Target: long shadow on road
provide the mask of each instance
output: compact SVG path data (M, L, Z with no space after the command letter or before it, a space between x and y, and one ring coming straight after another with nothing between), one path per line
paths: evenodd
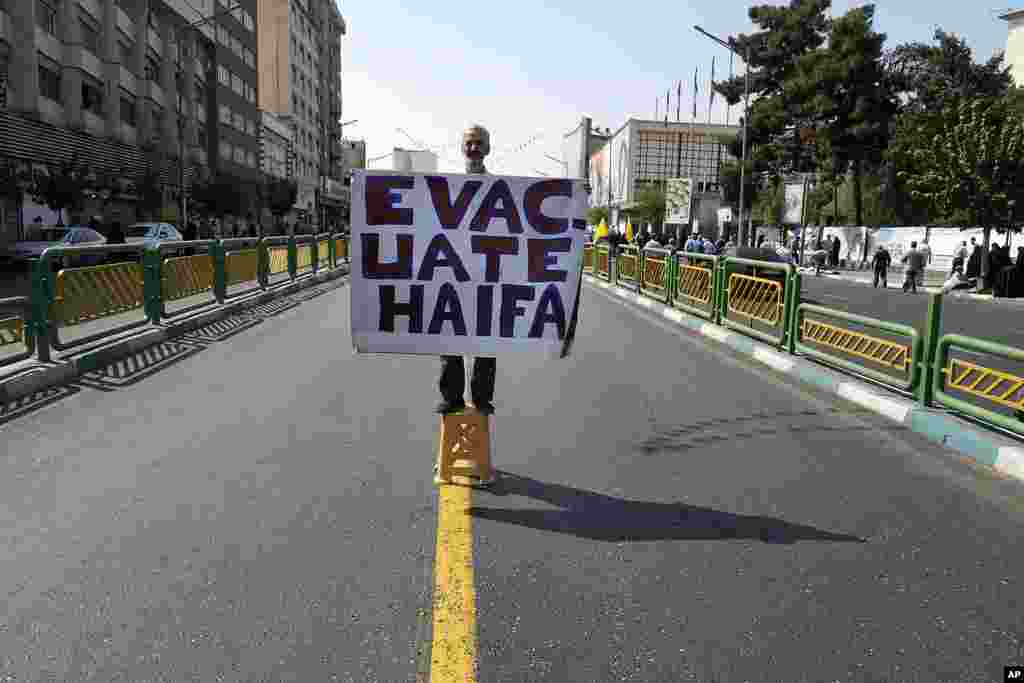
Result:
M560 510L542 510L480 507L476 506L469 508L472 517L522 526L538 530L564 533L593 540L611 542L673 540L720 540L757 539L766 543L787 544L805 540L837 542L867 542L857 536L834 533L769 517L747 516L683 504L634 501L618 498L595 492L541 481L499 470L497 482L485 492L498 496L518 495L560 506Z

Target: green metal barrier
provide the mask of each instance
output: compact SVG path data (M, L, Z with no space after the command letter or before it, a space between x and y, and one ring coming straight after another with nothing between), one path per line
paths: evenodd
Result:
M162 245L158 248L159 258L156 264L157 270L156 279L160 284L157 302L154 307L157 312L156 316L151 315L152 322L156 323L163 319L175 317L216 303L214 292L216 265L215 248L218 243L214 240L197 240L169 245ZM166 308L168 303L197 296L207 292L211 293L208 299L171 311ZM205 249L206 253L164 258L164 252L173 249L177 249L184 245L189 251Z
M963 360L952 358L950 353L954 348L998 357L1017 363L1024 363L1024 350L958 334L946 334L939 337L935 352L934 372L932 376L932 394L937 404L971 416L1017 434L1024 436L1024 424L1019 417L1002 414L989 407L975 405L949 393L948 389L957 390L991 405L1013 410L1019 415L1024 409L1024 378L1011 373Z
M640 253L639 291L649 296L664 303L668 303L671 298L671 290L674 262L668 249L643 249Z
M317 250L317 241L312 235L304 235L293 238L296 250L296 258L295 271L296 277L301 274L305 274L306 271L312 271L314 267L313 263L316 258Z
M674 260L675 263L671 297L671 304L675 307L714 322L718 322L717 276L719 269L719 256L705 255L703 253L676 253Z
M626 285L631 286L634 290L638 290L639 286L640 256L639 249L635 246L631 245L621 245L618 250L615 261L615 267L614 282L618 285Z
M799 303L796 307L792 330L795 350L803 355L831 364L907 392L915 392L921 377L924 346L921 336L914 327L854 314L808 303ZM807 313L875 329L908 338L909 343L902 344L822 321L809 319ZM864 364L864 361L883 368L899 371L901 378ZM832 351L823 351L822 346Z
M786 346L787 336L792 333L790 324L794 299L791 294L793 268L790 264L761 261L732 257L722 258L719 271L720 281L720 324L774 345ZM731 272L736 268L745 266L752 270L752 274ZM773 330L775 334L753 327L755 323ZM781 277L764 277L773 273L782 273ZM747 324L733 320L730 316L744 320Z

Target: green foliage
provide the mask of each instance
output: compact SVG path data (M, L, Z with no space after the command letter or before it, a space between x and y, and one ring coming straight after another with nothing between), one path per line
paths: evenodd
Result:
M609 216L609 212L607 206L595 206L588 209L586 216L587 221L589 225L593 225L595 226L600 224L602 220L607 223Z
M81 213L85 200L84 192L87 182L88 169L79 161L79 157L76 153L69 161L50 171L44 179L33 188L34 199L56 212L68 211L70 221L73 214Z
M660 187L655 186L641 189L636 197L636 205L628 213L631 219L643 223L659 226L664 222L666 206L666 198L664 190Z
M929 139L919 131L920 147L909 151L913 169L899 172L911 195L928 203L938 215L951 216L959 212L968 225L979 225L987 229L993 227L1000 231L1005 224L1010 200L1020 200L1022 196L1021 182L1024 178L1024 126L1005 100L973 100L945 109L928 132L934 130L938 133Z
M267 183L265 196L266 204L272 215L280 219L290 211L294 206L298 196L298 186L295 180L288 179L274 178Z

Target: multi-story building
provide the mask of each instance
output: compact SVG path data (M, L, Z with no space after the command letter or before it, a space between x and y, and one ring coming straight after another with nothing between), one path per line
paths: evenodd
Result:
M721 205L720 169L723 162L734 159L729 152L729 143L741 132L738 125L698 124L630 119L615 133L609 132L607 142L591 155L590 164L591 203L595 205L610 205L613 223L617 223L619 210L631 206L642 189L664 183L669 178L690 178L693 182L695 205L694 216L701 229L707 228L708 236L718 232L717 210Z
M288 119L292 129L294 173L299 189L296 210L318 227L327 219L323 210L326 204L340 210L342 202L338 189L343 177L340 146L341 80L340 41L345 32L345 24L333 0L258 0L257 22L259 27L260 55L260 108Z
M366 142L362 140L341 140L342 164L345 171L345 179L346 185L349 184L351 170L356 169L365 169L367 164L366 147Z
M93 171L136 181L158 160L161 164L161 177L167 190L163 218L178 221L178 198L198 168L252 179L257 171L257 101L255 0L233 0L230 14L224 0L8 0L0 5L0 160L40 174L74 159ZM129 222L137 218L129 190L88 211ZM0 206L0 241L20 234L7 200L7 210Z
M276 115L268 112L262 112L261 147L260 168L264 175L272 178L287 179L293 176L290 160L290 156L292 144L292 130L288 122Z
M1012 76L1015 82L1019 86L1024 83L1024 9L1015 9L1000 15L1000 18L1008 23L1008 33L1005 54L1005 63L1010 67Z

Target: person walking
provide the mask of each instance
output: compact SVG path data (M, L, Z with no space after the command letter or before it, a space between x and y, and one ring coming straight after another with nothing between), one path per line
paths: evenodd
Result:
M831 268L838 268L840 264L840 256L841 242L837 235L835 236L831 245Z
M891 257L887 250L881 245L879 245L873 258L872 262L874 274L874 287L877 289L880 279L882 283L883 289L887 288L887 272L891 262Z
M904 292L910 291L917 293L917 281L918 273L924 269L925 263L925 255L917 247L917 242L912 240L910 250L903 257L902 262L906 264L906 275L903 287Z
M464 360L461 355L442 355L439 385L442 400L437 407L437 412L443 414L455 413L465 408L464 396L466 373ZM472 378L470 384L473 405L477 411L485 415L490 415L494 413L493 401L496 377L496 357L475 357L473 365ZM480 125L473 125L464 132L462 149L466 162L465 166L467 174L488 174L483 160L490 152L490 136L488 131Z

